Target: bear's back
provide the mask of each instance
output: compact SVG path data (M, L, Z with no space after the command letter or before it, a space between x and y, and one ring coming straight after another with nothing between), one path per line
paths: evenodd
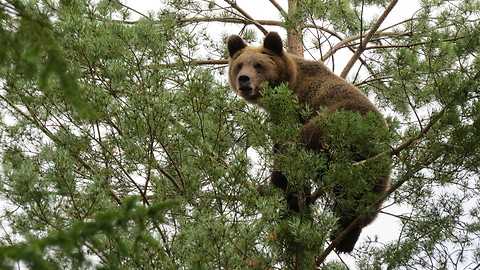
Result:
M297 56L289 55L295 61L297 68L297 77L295 81L295 85L291 87L298 97L300 103L309 105L312 109L316 110L322 107L327 107L327 111L341 109L363 113L371 111L378 112L376 108L365 95L359 89L330 71L322 62L306 60Z

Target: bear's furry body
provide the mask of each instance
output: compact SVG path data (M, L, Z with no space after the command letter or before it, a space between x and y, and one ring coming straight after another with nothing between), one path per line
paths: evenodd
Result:
M229 66L229 83L232 90L248 102L263 107L260 100L261 83L268 82L269 86L274 87L286 82L298 98L300 104L307 105L314 111L325 107L322 115L341 110L357 112L363 114L370 112L379 114L378 110L359 89L333 73L322 63L318 61L310 61L284 52L281 39L277 33L271 32L265 37L263 46L257 47L248 46L239 36L231 35L228 41L228 50L230 55ZM311 202L308 186L304 191L299 192L290 190L288 180L281 171L274 171L271 176L271 182L276 186L284 190L289 209L299 212L304 212ZM307 149L318 150L322 147L322 131L315 125L314 121L321 121L321 115L314 114L310 118L304 119L300 133L301 142ZM362 220L360 224L350 232L344 240L337 246L337 250L343 252L351 252L364 226L370 224L376 216L376 212ZM378 194L383 193L389 185L389 176L387 175L372 185L371 191ZM339 229L345 229L357 215L356 213L339 216ZM275 146L275 152L282 152L282 146Z

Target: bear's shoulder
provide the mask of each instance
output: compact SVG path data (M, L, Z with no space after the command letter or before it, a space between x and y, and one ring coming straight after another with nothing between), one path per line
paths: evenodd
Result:
M298 71L298 75L303 77L318 76L330 76L334 74L322 63L323 62L317 61L307 60L301 57L289 54L288 57L292 58L296 65L297 71Z

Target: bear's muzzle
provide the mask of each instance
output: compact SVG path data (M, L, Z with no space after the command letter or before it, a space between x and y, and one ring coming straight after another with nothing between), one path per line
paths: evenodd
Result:
M239 75L237 80L238 84L238 88L239 92L246 94L249 92L253 91L253 89L251 86L251 81L249 76L244 74L240 75Z

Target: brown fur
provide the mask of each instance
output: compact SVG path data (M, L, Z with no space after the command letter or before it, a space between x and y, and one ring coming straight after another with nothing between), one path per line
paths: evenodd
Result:
M361 91L329 70L324 64L318 61L308 61L283 51L281 39L277 33L271 32L265 38L263 46L257 47L248 46L239 36L231 35L228 41L228 48L230 56L229 65L229 83L232 90L247 101L263 107L259 99L262 82L267 82L272 88L288 81L289 87L297 96L300 103L308 106L315 111L322 107L326 107L325 114L342 109L362 113L372 112L379 113L377 109ZM303 212L311 202L309 198L310 192L308 188L301 192L295 192L291 191L286 177L280 171L273 171L271 178L273 184L285 191L286 199L290 209L299 212ZM301 131L302 142L307 149L317 150L321 148L321 141L322 131L314 125L314 121L321 121L321 115L313 115L310 119L306 119ZM338 251L350 252L358 238L362 228L370 223L375 218L376 214L363 220L361 224L353 230L337 248ZM388 177L379 180L376 186L371 188L374 193L382 193L388 185ZM339 222L342 229L346 228L354 218L340 218ZM276 152L282 152L281 147L276 147Z

